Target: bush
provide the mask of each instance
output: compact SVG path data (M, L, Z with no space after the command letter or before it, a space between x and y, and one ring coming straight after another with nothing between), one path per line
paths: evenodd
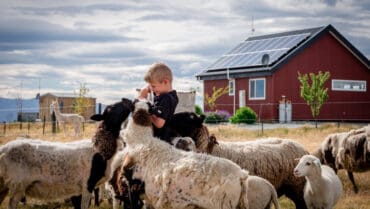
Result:
M230 113L229 113L226 111L220 110L222 111L210 112L205 113L206 117L204 121L206 123L214 123L227 122L230 117Z
M230 117L230 122L235 124L236 123L244 123L251 124L255 123L257 115L256 114L251 108L247 107L243 107L239 109L238 109L235 114L234 116Z
M202 115L203 113L202 109L199 105L195 105L195 113L199 115Z

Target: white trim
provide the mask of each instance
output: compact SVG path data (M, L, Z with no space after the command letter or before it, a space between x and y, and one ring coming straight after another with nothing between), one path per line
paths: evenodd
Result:
M248 94L249 92L248 96L249 100L265 100L266 98L266 78L256 78L252 79L249 79L249 90ZM261 97L251 97L251 81L257 81L259 80L263 80L264 87L263 92L264 90L263 95L265 96ZM254 93L256 93L255 91Z
M230 79L229 81L228 79L229 91L229 96L231 96L235 95L235 79ZM231 86L232 83L232 88Z

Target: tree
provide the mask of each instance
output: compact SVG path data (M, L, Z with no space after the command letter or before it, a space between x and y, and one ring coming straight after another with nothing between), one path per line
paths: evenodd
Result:
M329 79L330 75L330 72L326 71L327 72L323 73L319 70L318 74L311 73L307 74L303 74L303 75L298 72L298 80L299 80L301 84L300 89L300 96L308 103L306 104L310 106L312 115L315 120L315 126L317 129L317 118L320 113L320 110L323 104L328 98L328 88L324 88L325 82Z
M90 101L86 97L89 91L89 89L87 88L85 83L81 84L80 85L79 91L77 96L76 94L75 104L74 109L75 113L82 115L83 115L84 111L85 113L86 108L91 106L92 105Z
M209 107L210 111L215 111L216 107L216 103L217 99L223 95L228 93L229 91L229 86L223 87L216 89L216 88L214 85L212 94L210 97L207 92L205 95L204 101L205 103Z

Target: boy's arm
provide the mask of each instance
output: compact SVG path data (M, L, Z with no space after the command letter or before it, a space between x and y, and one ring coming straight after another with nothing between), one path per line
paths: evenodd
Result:
M152 122L156 128L162 128L164 126L165 122L166 121L162 118L158 117L155 115L151 115Z

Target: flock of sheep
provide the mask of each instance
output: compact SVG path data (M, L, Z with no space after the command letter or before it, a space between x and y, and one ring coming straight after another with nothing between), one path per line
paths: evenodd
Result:
M20 201L27 196L47 201L71 199L75 209L88 209L93 190L99 188L109 190L114 209L118 209L123 204L123 208L189 209L193 208L208 209L263 209L272 207L279 208L277 197L284 195L293 201L297 209L333 208L342 194L342 184L336 173L338 169L346 169L356 193L358 189L353 177L353 172L360 172L370 170L370 126L344 133L330 134L315 152L310 154L302 145L290 139L268 138L245 142L229 142L217 140L204 123L204 117L190 112L176 113L169 122L172 136L172 145L153 137L150 117L150 105L145 101L134 102L124 98L120 102L107 106L103 113L92 116L93 120L100 121L95 134L92 138L67 143L51 142L34 139L17 139L0 146L0 203L9 195L8 209L16 209ZM127 126L121 130L122 123L128 119Z

